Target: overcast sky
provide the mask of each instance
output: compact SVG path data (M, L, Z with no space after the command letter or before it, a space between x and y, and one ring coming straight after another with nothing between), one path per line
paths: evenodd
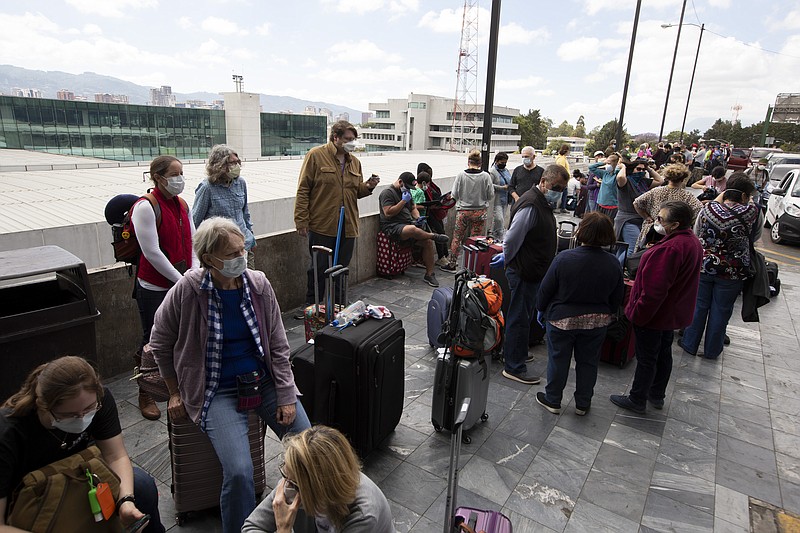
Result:
M88 70L150 86L171 85L176 92L233 91L232 73L243 74L245 91L319 100L365 110L369 103L407 97L410 92L454 96L463 4L460 0L292 0L27 0L23 2L4 1L0 9L0 62L31 69L58 70L78 74ZM619 114L636 0L505 0L502 6L495 103L523 110L538 109L556 123L585 115L587 131ZM732 106L740 105L739 117L744 126L761 120L778 92L800 92L800 8L796 0L761 2L741 0L688 0L685 23L706 23L687 127L705 130L715 118L732 119ZM625 120L629 132L659 131L677 28L661 29L661 23L678 23L682 0L643 0ZM700 28L683 26L665 131L680 129ZM483 102L491 0L480 0L479 101Z

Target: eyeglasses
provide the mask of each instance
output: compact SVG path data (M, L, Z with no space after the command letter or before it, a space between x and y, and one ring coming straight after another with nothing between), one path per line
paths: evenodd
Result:
M299 492L299 488L297 484L293 481L288 478L284 470L285 462L282 462L279 466L279 472L281 476L285 479L285 486L289 488L290 490L294 490L295 492Z
M82 418L88 414L94 411L98 411L102 406L101 402L97 401L86 409L79 413L58 414L50 410L50 413L56 421L60 421L68 419L77 419Z

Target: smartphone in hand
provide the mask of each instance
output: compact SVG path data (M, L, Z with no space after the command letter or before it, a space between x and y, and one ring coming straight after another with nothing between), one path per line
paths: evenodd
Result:
M124 533L135 533L149 522L150 519L150 515L146 514L144 516L129 526L124 529Z

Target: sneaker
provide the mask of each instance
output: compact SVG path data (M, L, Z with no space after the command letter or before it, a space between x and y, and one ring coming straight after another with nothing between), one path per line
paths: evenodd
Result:
M581 407L577 406L575 408L575 414L578 416L585 416L588 412L590 410L590 406Z
M664 399L658 399L648 398L648 400L653 407L654 408L658 410L662 410L665 404Z
M620 407L634 412L642 415L646 414L646 408L642 406L637 405L631 400L629 396L623 395L610 395L610 401L616 405Z
M512 380L528 385L532 385L539 384L542 378L534 376L527 371L523 374L518 374L503 370L502 375L508 379Z
M725 346L730 345L731 341L729 336L726 334L725 334L723 343Z
M435 264L438 266L444 266L449 264L449 259L446 257L442 257L437 260Z
M553 403L547 401L546 396L544 392L537 392L536 397L536 401L548 411L552 413L557 415L561 413L561 405Z
M436 278L434 272L429 275L426 274L423 278L424 281L429 285L433 287L439 287L439 283L437 279Z
M527 363L531 363L534 362L535 358L534 354L529 353L526 358L525 362Z
M306 304L298 310L292 317L296 320L304 320L305 318L305 309L309 306L314 304Z
M440 270L450 273L455 273L457 272L457 268L456 266L449 263L445 264L447 265L440 266Z
M425 263L418 262L413 262L410 266L415 268L419 268L424 269L427 267L423 264Z
M447 235L443 234L434 234L434 236L432 240L436 243L440 243L445 244L443 243L448 243L450 239Z

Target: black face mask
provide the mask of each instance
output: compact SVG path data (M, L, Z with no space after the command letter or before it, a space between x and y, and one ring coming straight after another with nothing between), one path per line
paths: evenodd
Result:
M505 169L506 167L506 163L499 163L495 166L499 169Z

